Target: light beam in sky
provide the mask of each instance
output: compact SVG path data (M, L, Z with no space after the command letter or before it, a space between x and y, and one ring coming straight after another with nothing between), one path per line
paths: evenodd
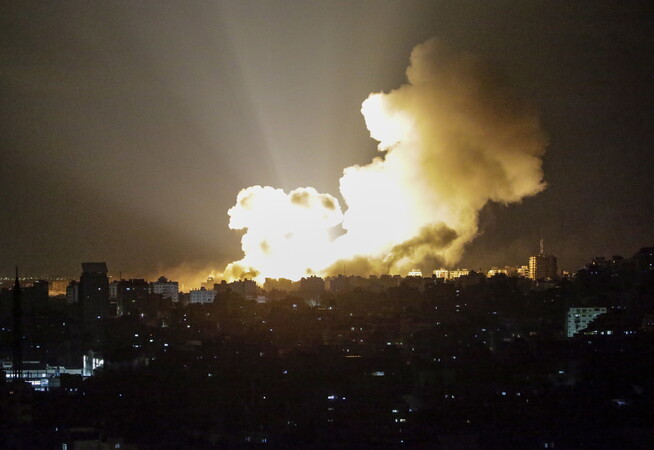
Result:
M340 180L340 192L347 208L343 211L337 199L309 187L296 189L288 193L271 187L251 186L240 191L235 205L228 211L231 229L246 230L242 238L243 259L229 264L222 275L227 279L254 278L261 283L266 277L297 279L311 274L326 275L337 273L346 264L348 274L403 274L412 268L456 263L464 248L478 233L478 216L483 206L490 201L508 204L536 194L544 189L542 161L547 142L535 112L515 96L503 78L477 57L452 50L434 38L413 48L407 72L407 83L388 93L373 93L363 102L361 110L371 137L378 141L379 155L367 165L347 167ZM332 239L334 227L340 226L344 233Z

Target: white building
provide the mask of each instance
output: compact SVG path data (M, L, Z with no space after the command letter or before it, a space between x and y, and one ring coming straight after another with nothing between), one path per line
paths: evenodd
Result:
M195 289L190 291L190 303L194 304L195 303L199 303L204 304L209 303L213 303L216 295L216 290L208 290L203 287L199 289Z
M434 276L437 278L441 278L447 280L453 279L468 275L470 271L466 269L446 270L448 269L441 268L433 271Z
M162 276L157 281L152 283L152 292L156 294L161 294L164 299L170 299L174 302L179 302L179 285L177 281L170 281Z
M590 323L598 316L607 312L607 308L603 307L573 307L568 309L567 320L567 337L573 337L578 332L587 328Z
M447 269L441 268L442 269L437 269L433 271L433 275L437 278L443 279L447 280L449 277L449 272Z
M417 269L412 269L408 274L409 277L418 277L422 278L423 276L421 270Z

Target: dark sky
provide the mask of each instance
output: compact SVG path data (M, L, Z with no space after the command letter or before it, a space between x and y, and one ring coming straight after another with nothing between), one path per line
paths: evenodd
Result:
M26 275L78 275L81 261L106 261L111 271L146 277L173 267L221 268L227 262L240 258L240 233L229 230L227 213L240 189L257 183L290 189L306 185L338 196L338 180L344 167L369 162L377 143L369 138L359 107L370 92L394 89L401 85L412 47L434 36L456 49L480 55L505 73L514 89L538 109L551 144L543 162L548 189L518 205L485 207L481 216L482 235L471 244L460 265L472 268L525 263L544 237L547 251L558 256L561 267L573 271L595 255L632 254L640 247L654 245L654 113L654 17L646 2L460 1L176 1L161 2L133 1L4 2L0 19L0 274L9 274L17 263Z

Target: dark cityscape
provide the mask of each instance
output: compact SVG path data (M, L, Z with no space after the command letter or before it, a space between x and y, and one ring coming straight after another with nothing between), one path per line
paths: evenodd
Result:
M2 345L2 434L5 448L227 448L268 445L274 448L387 447L454 448L650 448L654 440L651 427L654 401L654 247L647 247L628 257L595 257L577 273L558 276L555 257L535 254L524 267L492 269L487 274L464 270L435 270L433 276L309 277L297 281L268 279L262 288L249 279L228 283L210 279L199 289L179 293L177 281L109 280L106 263L83 263L81 277L68 283L65 294L48 296L48 281L14 280L14 287L3 287L0 299L0 341ZM23 330L18 341L12 329Z
M625 1L337 0L85 1L47 2L4 2L0 13L0 448L69 450L273 448L278 449L392 448L457 449L654 449L654 100L654 8L645 1Z

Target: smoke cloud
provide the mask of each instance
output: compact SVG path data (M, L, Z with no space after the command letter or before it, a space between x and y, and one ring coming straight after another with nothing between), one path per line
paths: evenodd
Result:
M297 189L289 193L270 187L253 186L240 191L235 206L229 210L230 228L247 230L242 239L243 259L227 266L224 276L228 278L253 277L261 281L264 277L297 279L308 274L324 275L338 273L346 266L348 272L404 274L412 268L439 261L450 266L458 261L466 245L477 235L479 211L490 201L509 204L544 190L542 159L547 143L535 111L515 96L503 78L478 57L452 50L435 38L416 46L412 51L407 72L407 83L388 93L373 93L363 102L361 110L371 137L377 141L380 154L367 165L347 167L340 181L340 191L347 208L344 212L336 198L309 187ZM340 225L345 232L335 239L331 238L333 228Z

